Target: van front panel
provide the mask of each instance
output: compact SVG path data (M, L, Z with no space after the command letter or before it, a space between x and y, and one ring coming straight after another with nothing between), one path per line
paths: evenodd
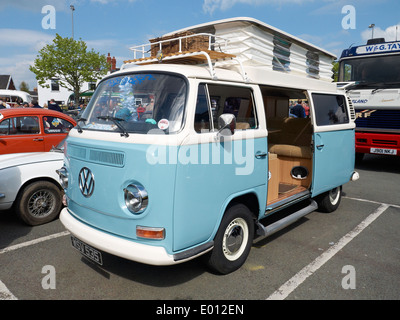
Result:
M155 246L162 245L167 248L172 241L172 214L176 165L153 166L149 165L150 154L151 148L147 145L110 142L74 138L69 137L67 147L67 158L69 165L69 184L67 195L69 199L68 206L71 213L78 219L95 228L122 238L137 240L136 231L137 226L165 228L165 240L159 241L140 239L143 243L148 242ZM130 185L142 185L148 193L148 206L143 213L134 213L128 210L125 200L124 191Z

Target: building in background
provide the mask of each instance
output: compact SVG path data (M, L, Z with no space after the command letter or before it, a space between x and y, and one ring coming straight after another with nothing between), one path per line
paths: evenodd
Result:
M9 90L16 90L16 88L15 86L12 78L11 75L0 75L0 89Z

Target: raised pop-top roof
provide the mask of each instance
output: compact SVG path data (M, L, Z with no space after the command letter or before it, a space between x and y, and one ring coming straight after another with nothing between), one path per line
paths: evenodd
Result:
M215 66L228 68L239 63L244 68L248 66L255 66L308 78L318 79L332 83L332 62L337 58L334 54L260 21L252 18L240 17L210 22L189 27L174 31L155 39L151 39L149 44L138 46L130 48L134 51L134 60L126 61L126 63L144 64L160 61L171 63L185 63L196 64L207 63L211 67L211 60ZM141 53L142 57L137 59L136 53ZM145 46L151 47L146 50Z

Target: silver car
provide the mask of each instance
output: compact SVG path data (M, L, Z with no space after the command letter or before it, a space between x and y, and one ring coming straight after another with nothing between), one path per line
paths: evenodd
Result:
M63 166L63 142L49 152L20 153L12 154L0 155L0 215L3 210L12 209L22 221L31 226L43 224L51 221L58 217L62 207L62 203L63 191L59 183L59 178L56 170Z

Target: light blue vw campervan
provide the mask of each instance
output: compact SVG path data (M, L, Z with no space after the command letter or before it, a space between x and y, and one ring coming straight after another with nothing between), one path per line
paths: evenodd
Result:
M101 264L105 252L142 263L156 265L177 264L205 254L209 265L215 270L224 274L236 270L245 262L255 237L269 235L315 210L334 211L340 204L342 186L354 178L354 113L344 92L338 90L331 80L331 62L334 57L327 52L254 19L242 18L218 21L178 31L150 44L150 57L145 55L145 45L132 48L136 58L125 63L119 71L108 75L100 82L87 108L81 116L77 127L70 132L65 149L65 166L58 171L65 190L67 207L61 213L61 221L72 234L72 244L87 257ZM310 109L305 116L295 112L306 104ZM142 57L136 57L138 51L143 53Z

